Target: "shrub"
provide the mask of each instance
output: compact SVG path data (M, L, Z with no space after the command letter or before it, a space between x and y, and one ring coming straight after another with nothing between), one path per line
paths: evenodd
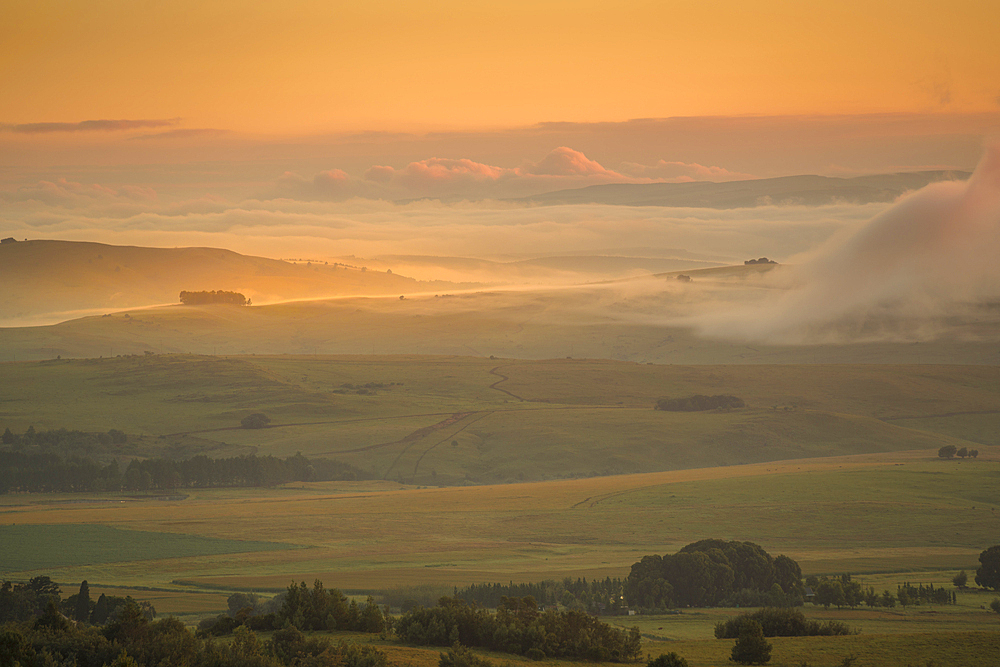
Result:
M249 415L241 420L241 427L245 429L257 429L266 427L270 423L271 419L262 413L254 413Z
M828 621L824 623L807 619L800 610L787 608L765 608L750 614L744 614L729 620L717 623L715 627L715 637L721 639L738 638L749 624L759 624L765 637L786 636L837 636L853 634L846 624L836 621Z
M647 667L688 667L688 662L675 652L673 652L666 654L662 654L658 657L647 662Z
M446 653L440 653L439 667L493 667L493 663L487 659L477 656L468 648L456 642Z
M771 645L765 640L762 628L758 622L751 620L744 625L738 638L731 652L730 660L739 664L751 665L758 664L765 664L770 661Z

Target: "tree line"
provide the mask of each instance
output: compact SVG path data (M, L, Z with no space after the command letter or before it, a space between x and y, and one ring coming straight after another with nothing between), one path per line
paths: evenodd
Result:
M52 605L35 621L16 624L8 624L0 628L0 649L4 665L27 667L49 667L55 665L73 665L77 667L159 667L166 665L182 665L194 667L388 667L387 655L373 646L339 643L316 637L308 638L292 626L276 631L266 642L246 626L237 628L230 643L218 643L190 632L179 619L171 617L154 621L147 618L136 605L129 605L118 618L101 627L71 622Z
M213 619L205 619L199 626L199 633L203 636L218 636L230 634L242 625L254 631L270 631L288 627L307 632L342 630L372 633L380 633L389 629L391 624L388 612L383 612L370 595L364 605L359 605L356 600L349 600L339 589L326 589L318 578L310 590L304 581L299 584L291 583L287 590L274 598L266 601L251 593L235 593L228 598L229 613Z
M827 608L831 606L857 608L863 604L871 608L879 607L893 608L898 604L903 607L922 604L957 604L957 597L954 592L942 587L936 587L932 584L913 586L908 582L898 585L895 595L886 589L880 595L872 586L866 587L854 581L849 574L844 574L837 578L824 577L820 579L814 576L807 578L806 582L814 591L812 602Z
M633 662L641 656L641 641L638 627L627 630L613 627L582 611L541 611L533 598L502 598L495 614L458 598L442 597L434 608L416 607L395 621L395 631L400 641L420 645L480 647L496 651L521 655L534 659L552 657L610 662Z
M940 458L951 459L957 456L963 459L967 457L977 458L979 454L979 449L969 449L965 446L958 448L954 445L947 445L942 447L938 451L938 455Z
M541 606L559 605L571 609L584 611L594 614L619 614L624 606L623 595L624 581L619 578L596 579L588 582L586 578L573 579L568 577L560 581L550 580L535 583L483 584L474 584L462 589L455 588L454 597L491 609L499 607L503 598L517 598L532 597Z
M79 592L63 600L61 588L47 576L39 575L26 582L3 581L0 585L0 623L22 622L35 619L45 614L50 605L67 617L79 622L101 625L118 618L126 606L134 604L149 618L155 618L155 609L147 602L138 603L130 597L107 596L103 594L95 601L91 599L87 581L82 581Z
M8 426L0 437L0 443L6 447L15 450L32 448L44 452L55 452L63 455L72 454L82 456L93 454L97 452L120 449L128 443L128 436L120 430L112 429L106 432L87 432L76 430L59 429L36 431L33 426L29 426L24 433L18 434L11 431Z
M283 459L272 456L246 455L216 459L201 455L182 460L158 458L131 460L123 472L116 459L104 465L88 457L71 456L64 458L54 453L30 453L15 451L0 451L0 493L21 492L104 492L166 490L187 488L238 487L268 487L295 481L322 481L367 479L371 476L363 470L334 459L309 459L299 453Z
M677 607L735 606L739 605L784 607L802 605L804 592L799 564L785 555L773 557L758 545L748 542L707 539L686 546L674 555L647 555L633 565L625 584L625 597L631 607L654 611Z

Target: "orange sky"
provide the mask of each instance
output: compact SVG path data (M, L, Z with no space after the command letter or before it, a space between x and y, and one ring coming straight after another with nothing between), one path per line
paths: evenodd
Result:
M505 2L370 0L366 2L183 0L162 3L108 0L6 0L0 12L0 123L77 122L90 119L180 119L179 126L277 134L305 134L330 131L492 128L528 125L542 121L619 121L631 118L708 115L843 114L879 112L980 112L1000 109L1000 52L995 43L1000 4L993 1L907 2L705 1L701 2L509 0Z

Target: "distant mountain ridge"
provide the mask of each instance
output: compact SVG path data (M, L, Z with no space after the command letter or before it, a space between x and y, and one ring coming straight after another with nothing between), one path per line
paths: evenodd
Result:
M792 204L814 206L839 203L865 204L892 201L906 192L919 189L931 183L949 180L967 180L972 172L944 170L925 171L862 176L846 178L806 175L723 182L650 183L642 184L606 184L544 193L507 201L547 205L584 204L714 208L720 209Z

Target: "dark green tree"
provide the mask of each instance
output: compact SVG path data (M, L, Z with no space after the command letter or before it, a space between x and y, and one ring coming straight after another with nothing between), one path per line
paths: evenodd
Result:
M833 580L825 580L820 582L815 591L814 602L827 608L831 605L835 605L839 608L844 606L847 602L845 592L841 582Z
M688 667L688 661L674 652L663 654L654 659L650 659L647 663L647 667Z
M975 580L976 584L984 588L996 590L1000 590L1000 545L995 545L985 550L980 554L979 559L981 567L977 569Z
M85 622L89 620L91 613L91 601L88 583L85 579L81 584L79 592L77 597L74 617L76 621Z
M96 603L93 611L89 620L92 624L101 625L106 622L111 612L108 599L106 595L102 593Z
M937 455L941 458L951 459L956 455L957 451L957 447L953 445L947 445L940 448Z
M952 581L955 587L962 588L966 586L968 580L968 576L965 570L961 570L958 574L953 577Z
M744 624L732 650L730 660L738 664L748 665L765 664L770 661L771 645L764 637L762 626L756 620L749 620Z
M266 427L270 423L271 419L262 413L254 413L249 415L241 420L241 427L247 429L257 429Z

